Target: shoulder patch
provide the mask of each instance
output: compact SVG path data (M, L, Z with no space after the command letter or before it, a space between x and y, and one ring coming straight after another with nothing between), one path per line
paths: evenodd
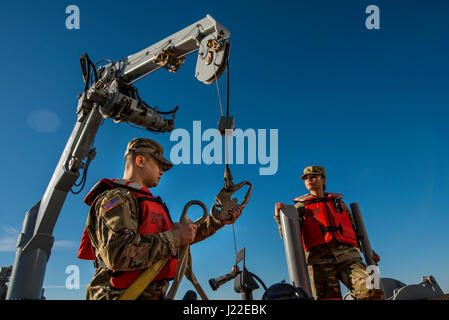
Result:
M123 203L124 202L120 196L121 195L117 195L107 201L102 205L101 206L102 211L105 213L106 213L115 207Z

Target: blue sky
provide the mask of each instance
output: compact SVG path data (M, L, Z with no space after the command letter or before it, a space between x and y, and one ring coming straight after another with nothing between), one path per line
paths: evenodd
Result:
M13 264L15 252L14 245L25 214L42 196L75 123L76 97L84 89L78 59L86 51L94 62L106 58L120 60L172 34L210 14L230 31L232 44L230 62L231 91L230 112L240 129L278 129L278 172L273 175L259 176L260 163L231 165L234 182L249 180L255 185L252 198L235 226L238 249L246 247L248 268L268 285L289 279L283 244L272 216L275 202L292 203L293 198L307 192L299 176L306 165L319 164L327 168L327 190L345 194L346 203L359 202L373 247L381 257L380 275L397 279L407 284L419 283L421 276L433 275L445 292L449 292L448 255L449 136L447 128L449 94L448 1L384 1L336 1L285 1L171 2L169 7L141 1L18 1L1 4L0 16L2 76L0 82L2 120L0 140L4 156L0 158L4 182L1 187L0 246L0 266ZM54 229L55 243L48 265L44 284L47 299L83 299L94 270L90 262L79 260L75 257L89 207L81 202L89 189L101 178L122 178L124 149L128 141L137 136L157 139L168 152L175 144L166 133L157 135L106 119L96 137L97 156L90 166L86 187L80 195L69 194ZM161 70L136 83L141 97L149 104L167 110L179 104L176 127L192 132L193 121L201 121L203 130L216 127L220 114L216 87L198 82L194 77L196 57L192 55L175 75ZM202 200L209 208L223 184L224 165L186 165L180 164L165 174L154 192L165 200L175 221L179 219L184 204L193 199ZM233 229L229 226L192 248L194 273L211 299L239 299L230 282L213 293L206 280L229 272L234 260ZM80 30L65 29L65 8L71 4L80 6ZM66 269L71 264L80 268L81 287L78 291L65 289ZM380 8L380 30L367 30L365 8L373 3ZM192 286L185 280L177 293L179 298ZM224 76L219 81L221 92L225 87ZM254 298L260 298L263 292L257 289Z

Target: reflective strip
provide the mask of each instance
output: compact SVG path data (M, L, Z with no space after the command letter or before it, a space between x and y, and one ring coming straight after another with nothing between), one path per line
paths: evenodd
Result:
M309 198L314 197L314 196L310 194L306 194L308 195L304 195L296 198L292 201L298 202L298 201L302 202L308 199Z
M345 196L343 194L335 193L329 193L327 194L335 197L338 198L342 198Z
M143 186L137 183L133 182L129 180L123 179L113 179L114 183L128 187L136 190L139 191L149 192L149 190Z

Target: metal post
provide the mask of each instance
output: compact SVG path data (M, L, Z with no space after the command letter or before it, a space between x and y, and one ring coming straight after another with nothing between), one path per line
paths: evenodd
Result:
M306 292L309 297L312 297L312 291L305 256L302 239L302 235L296 208L292 204L280 210L280 218L282 229L285 250L289 274L290 280L293 285L300 288Z
M31 241L33 238L36 221L40 206L40 201L27 212L22 227L22 231L17 240L17 250L6 299L42 299L42 286L43 278L38 280L37 282L33 275L40 273L41 266L43 262L46 262L46 257L49 253L44 250L36 248L35 253L31 249L33 246ZM48 243L51 247L54 239L48 239Z
M378 268L376 264L373 259L373 251L371 247L370 243L366 229L358 203L351 203L350 206L354 220L356 231L360 246L366 262L367 266L375 267L377 274L378 278L379 276L378 283L383 291L383 287Z
M360 241L361 249L366 261L367 265L375 265L373 258L373 254L366 230L359 206L357 203L351 203L350 205L352 213L356 227L357 236L359 237Z

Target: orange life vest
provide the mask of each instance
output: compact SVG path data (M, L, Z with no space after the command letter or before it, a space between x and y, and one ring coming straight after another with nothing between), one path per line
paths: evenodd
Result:
M90 206L93 204L98 195L109 189L120 187L128 188L136 198L139 205L140 217L137 233L143 235L153 234L163 232L171 229L173 225L169 212L166 206L162 201L160 197L154 197L148 189L130 181L119 179L103 179L95 185L85 198L84 202ZM113 270L110 281L112 286L118 289L124 289L131 285L134 281L144 270L126 271L119 271ZM89 260L96 260L94 249L92 245L86 227L81 240L77 258ZM174 257L170 257L170 259L153 281L168 279L173 279L177 268L178 258Z
M358 245L356 235L350 219L343 205L342 200L343 195L332 193L325 193L325 198L319 198L310 194L299 197L294 199L295 202L302 202L305 207L305 217L302 229L302 238L305 251L317 246L332 242L339 242L348 244L357 247Z

